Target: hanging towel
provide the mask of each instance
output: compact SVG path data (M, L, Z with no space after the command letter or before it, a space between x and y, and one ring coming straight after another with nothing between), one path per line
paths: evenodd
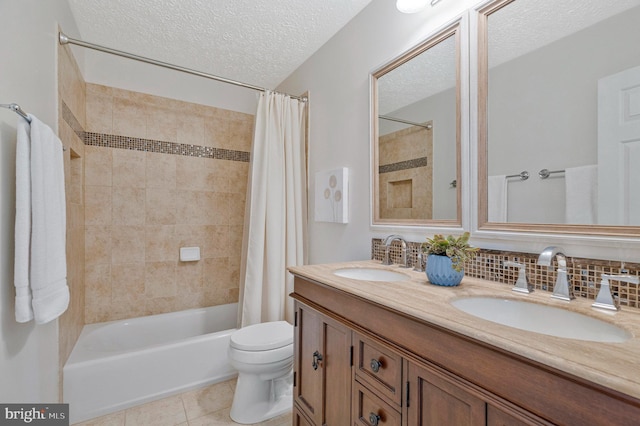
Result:
M30 320L25 302L29 295L28 290L24 290L25 279L24 272L28 269L28 281L31 294L31 308L36 324L43 324L54 320L67 309L69 301L69 291L66 278L66 213L64 179L63 147L61 142L50 128L36 118L30 115L31 121L27 142L30 147L30 160L27 167L31 185L25 184L25 156L23 151L17 159L16 167L17 179L16 198L20 197L20 211L16 211L16 275L15 279L16 291L16 320ZM25 132L19 131L19 145L24 146ZM31 234L28 241L29 248L27 257L24 246L27 239L25 233ZM30 217L25 215L25 210L30 210ZM30 188L30 198L26 193ZM21 179L18 187L18 175Z
M507 221L507 186L506 175L488 176L488 222L494 222L503 223Z
M590 165L581 167L567 168L565 172L566 207L565 214L566 224L597 224L597 211L598 183L597 185L598 174L597 165Z
M16 202L15 235L14 284L16 289L15 308L16 321L22 323L27 322L33 319L33 310L31 304L32 297L29 279L29 269L31 226L31 187L30 164L30 140L29 135L30 127L28 122L24 119L19 119L17 126L16 165Z

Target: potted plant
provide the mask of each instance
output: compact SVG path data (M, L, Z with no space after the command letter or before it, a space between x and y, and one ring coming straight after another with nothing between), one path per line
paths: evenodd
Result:
M421 245L422 252L427 254L427 259L426 274L429 281L433 284L445 286L455 286L460 283L464 275L464 262L471 260L475 257L479 249L475 247L471 247L468 242L470 236L469 232L464 232L461 236L457 237L450 235L445 238L441 235L437 234L431 239L427 238L427 241Z

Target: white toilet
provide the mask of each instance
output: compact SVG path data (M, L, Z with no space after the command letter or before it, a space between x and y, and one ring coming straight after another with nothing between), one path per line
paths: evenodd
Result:
M260 422L290 411L293 405L292 384L293 349L293 326L285 321L278 321L258 324L245 327L231 334L230 344L228 352L230 363L239 373L230 416L236 423L249 424Z

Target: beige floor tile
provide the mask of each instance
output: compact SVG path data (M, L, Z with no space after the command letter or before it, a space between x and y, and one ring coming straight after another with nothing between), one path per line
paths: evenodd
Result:
M125 411L125 426L174 426L179 425L187 421L184 407L180 395L175 396L163 399L131 408Z
M74 424L74 426L125 426L125 411L119 412L103 416L83 422Z
M229 409L228 408L197 418L198 419L189 420L189 426L234 426L238 424L234 423L229 416Z
M233 391L230 384L231 380L212 385L208 387L187 392L181 395L189 421L230 407L233 399ZM234 378L233 383L236 383Z
M198 418L193 420L189 420L189 426L237 426L238 424L231 419L229 413L231 408L226 408L219 411ZM267 426L289 426L292 422L292 413L288 413L266 421L254 424L254 425Z
M259 424L259 425L264 426L290 426L292 423L292 413L290 412L260 423Z

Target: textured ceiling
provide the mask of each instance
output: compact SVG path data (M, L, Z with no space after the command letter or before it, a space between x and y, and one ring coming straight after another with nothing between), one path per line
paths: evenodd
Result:
M69 0L81 37L85 41L194 69L230 79L267 88L275 88L279 84L368 4L372 0L109 0Z

